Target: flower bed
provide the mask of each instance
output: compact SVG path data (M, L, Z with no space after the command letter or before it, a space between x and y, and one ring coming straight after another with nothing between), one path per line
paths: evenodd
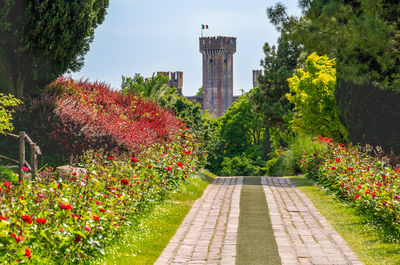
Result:
M300 165L303 172L312 177L335 192L340 196L350 201L356 206L371 211L375 217L389 225L393 226L396 230L400 232L400 169L394 169L379 159L371 156L362 151L359 147L347 147L343 144L339 144L333 143L332 139L319 137L320 144L326 146L326 151L322 153L309 154L303 153L303 157L300 161Z
M29 262L41 264L57 264L86 262L91 258L102 253L105 245L112 240L118 240L119 235L125 230L134 217L140 215L140 211L154 201L162 200L170 191L174 190L193 174L198 164L194 153L198 147L189 133L178 135L173 142L154 145L141 153L136 157L131 157L127 159L119 159L99 153L87 153L82 160L89 172L85 176L74 173L66 179L55 181L46 181L44 176L33 182L24 181L14 185L8 182L3 183L0 189L0 264L20 263Z

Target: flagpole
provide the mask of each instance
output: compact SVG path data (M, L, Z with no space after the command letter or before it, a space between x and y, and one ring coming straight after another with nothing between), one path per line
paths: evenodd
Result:
M203 28L202 26L201 33L201 37L203 37Z

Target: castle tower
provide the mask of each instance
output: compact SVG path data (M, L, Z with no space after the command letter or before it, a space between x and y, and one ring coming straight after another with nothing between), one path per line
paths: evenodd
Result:
M253 88L254 88L259 85L258 78L258 77L262 75L262 70L253 70Z
M179 96L182 96L183 78L183 72L179 71L175 72L157 72L158 75L168 76L169 77L169 81L168 84L170 88L175 87L177 88L177 92Z
M209 109L211 113L218 117L222 116L226 112L227 108L231 106L233 101L233 55L236 51L236 38L232 37L200 37L200 51L203 57L203 109Z

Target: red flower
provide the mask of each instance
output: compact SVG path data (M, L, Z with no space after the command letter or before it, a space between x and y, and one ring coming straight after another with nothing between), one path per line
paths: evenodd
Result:
M33 221L29 215L25 215L20 217L26 222L30 224L32 224Z
M331 170L336 170L336 167L332 167Z
M168 167L168 171L172 171L172 168L170 167Z
M100 217L98 216L93 216L93 220L94 219L97 221L99 221Z
M23 237L21 236L17 236L14 232L12 235L15 239L18 244L21 240L23 240Z
M73 171L72 176L77 176L77 174L78 173L74 172Z
M360 196L358 193L355 197L355 199L358 199Z
M148 168L151 169L152 167L152 165L148 165Z
M68 210L72 210L73 209L71 205L67 204L69 205L65 205L64 203L61 203L60 206L61 209Z
M79 235L73 240L78 243L81 241L81 236Z
M44 224L48 221L46 219L42 218L38 218L37 217L36 222L40 224Z
M105 209L101 208L103 209L100 209L101 212L105 212Z
M349 167L348 170L352 171L353 169L353 167Z
M22 194L20 197L23 201L24 197Z
M131 160L131 162L138 162L138 160L134 157L132 157Z
M340 160L342 159L338 158L337 157L336 162L340 162L339 163L342 161Z
M130 182L126 179L121 179L120 183L121 181L121 184L126 185L130 184L128 183Z
M31 259L32 254L30 250L27 248L25 250L25 255L23 256L29 257L27 258Z
M182 162L178 162L177 165L182 168L183 168L183 163Z

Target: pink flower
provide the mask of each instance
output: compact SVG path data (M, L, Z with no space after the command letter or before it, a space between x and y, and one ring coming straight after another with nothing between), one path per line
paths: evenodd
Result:
M42 194L38 194L39 199L40 198L43 198L45 196Z
M100 205L102 203L99 201L94 202L98 205Z
M395 193L394 198L399 199L400 197L400 196L396 194Z
M164 180L160 183L163 185L165 185L166 184Z
M24 166L23 168L22 166L22 171L28 171L28 168Z
M59 232L63 232L64 230L65 229L60 229Z
M88 227L86 226L85 226L85 230L88 231L92 230Z

